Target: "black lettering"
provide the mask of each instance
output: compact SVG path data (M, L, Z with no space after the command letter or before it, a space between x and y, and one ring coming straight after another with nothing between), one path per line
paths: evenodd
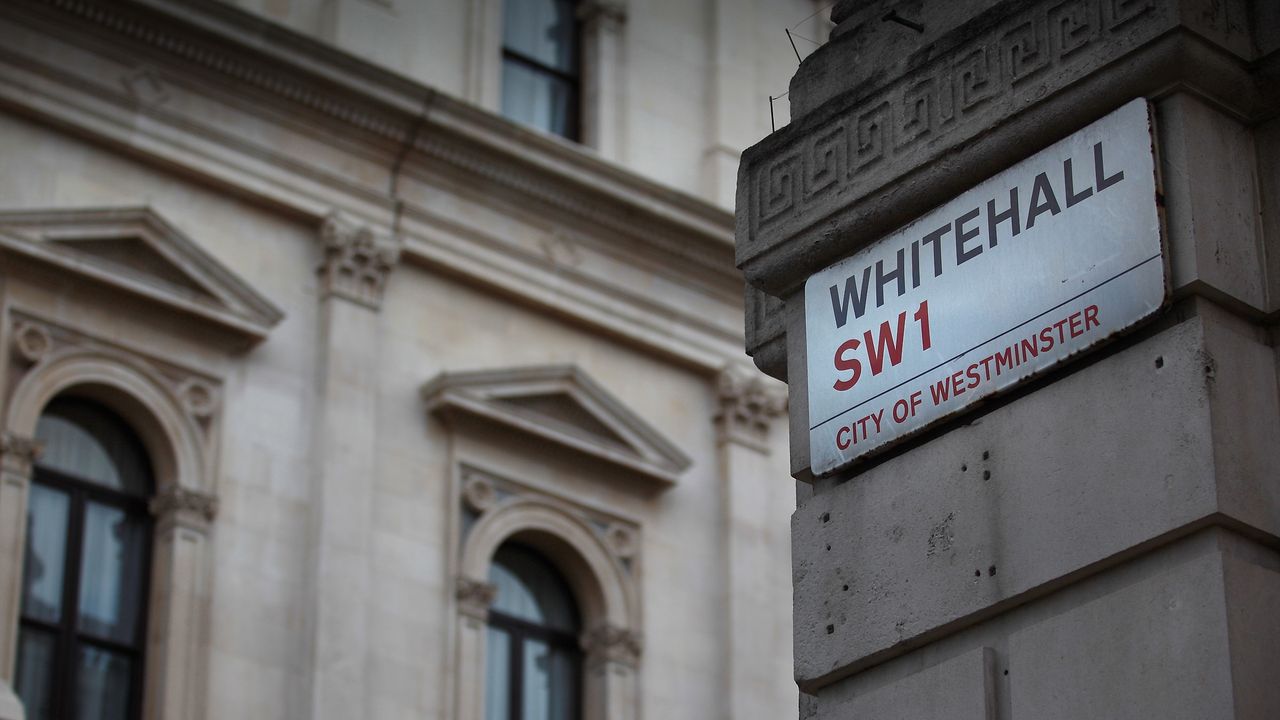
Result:
M1018 196L1018 188L1014 187L1009 190L1010 205L1008 209L998 213L995 211L995 199L987 201L987 216L989 247L994 248L998 244L997 233L997 227L1000 222L1008 220L1011 226L1010 238L1018 235L1020 231L1020 218Z
M875 266L877 289L877 307L883 306L884 302L883 288L891 280L896 280L898 297L906 293L905 285L904 262L905 249L899 249L896 253L897 268L886 275L883 271L883 261L877 261Z
M1093 195L1093 188L1090 187L1077 194L1074 191L1074 181L1072 169L1072 159L1068 158L1064 160L1064 176L1066 203L1066 207L1069 208Z
M942 250L940 240L945 234L951 230L951 225L948 224L924 236L921 242L926 244L933 243L934 277L938 277L942 272Z
M919 241L912 241L911 247L912 289L920 287L920 277L919 266L920 260L919 245Z
M841 297L838 286L830 286L830 295L837 329L841 328L847 323L849 307L852 301L855 319L861 317L865 310L871 267L869 266L863 269L861 292L858 291L857 275L850 275L845 282L843 297Z
M976 257L982 253L983 247L981 243L966 251L964 246L967 241L976 237L981 233L976 226L967 230L963 227L965 223L975 219L979 216L980 212L979 208L975 208L955 220L955 230L956 264L960 265Z
M1032 229L1037 216L1049 211L1052 215L1058 214L1061 210L1047 175L1042 172L1036 176L1031 197L1028 217L1025 225L1027 229Z
M1121 171L1110 177L1105 177L1104 163L1102 143L1098 142L1094 146L1093 150L1095 171L1095 185L1097 192L1101 192L1107 188L1123 180L1125 172Z

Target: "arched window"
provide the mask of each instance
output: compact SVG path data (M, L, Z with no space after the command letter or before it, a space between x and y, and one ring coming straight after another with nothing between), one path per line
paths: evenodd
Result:
M501 108L504 116L521 123L574 140L579 139L580 117L580 30L575 0L505 0L503 14L503 50Z
M490 609L486 656L486 720L579 720L581 705L581 655L579 647L580 620L576 604L566 582L544 558L529 548L507 543L495 553L488 580L497 588L496 598Z
M15 684L29 720L60 719L126 720L140 717L151 526L146 502L153 491L150 464L141 443L121 419L99 404L72 398L59 398L50 403L38 422L36 435L46 448L35 468L29 496L18 652Z

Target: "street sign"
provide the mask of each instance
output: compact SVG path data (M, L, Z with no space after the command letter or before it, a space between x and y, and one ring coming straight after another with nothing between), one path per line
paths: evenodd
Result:
M1168 281L1157 201L1156 173L1149 105L1140 98L991 178L806 280L805 305L811 462L815 475L828 474L974 405L978 400L1011 388L1154 314L1168 298Z

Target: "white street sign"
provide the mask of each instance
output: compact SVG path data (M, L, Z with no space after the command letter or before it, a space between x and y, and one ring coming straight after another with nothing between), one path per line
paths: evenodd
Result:
M976 401L1012 387L1156 313L1168 295L1157 193L1149 106L1140 98L991 178L851 256L810 277L804 286L811 458L814 473L822 476L973 405Z

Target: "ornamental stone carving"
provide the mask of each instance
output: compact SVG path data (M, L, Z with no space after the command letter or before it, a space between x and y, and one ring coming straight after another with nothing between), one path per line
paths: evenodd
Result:
M0 436L0 465L5 471L15 473L22 476L30 476L31 466L40 458L43 451L43 444L35 439L17 435L10 432L2 432Z
M466 577L459 577L457 582L456 597L459 603L459 611L466 616L481 621L486 621L488 611L497 594L497 587L490 583Z
M721 371L717 383L718 406L715 419L721 442L738 442L765 451L770 422L786 414L787 406L786 387L768 380L757 372L736 366L730 366Z
M34 365L44 358L53 347L53 341L47 329L38 324L27 321L20 321L15 325L13 339L13 348L16 358L28 364Z
M366 225L359 225L334 212L324 220L321 229L324 258L318 270L322 298L334 295L365 305L375 310L380 307L387 279L400 254L400 245L392 238L376 232Z
M635 531L624 525L615 522L604 531L604 540L606 544L615 555L624 560L633 558L638 550L638 542Z
M197 419L206 420L212 417L218 409L218 394L214 387L208 383L195 378L189 378L178 385L178 394L187 412Z
M150 510L162 525L174 524L201 529L215 518L218 508L218 501L215 496L175 485L170 485L161 489L150 501Z
M462 498L467 507L478 514L482 514L494 506L498 499L498 494L494 485L489 479L476 475L472 475L466 479L462 492Z
M634 668L638 664L643 648L641 639L632 631L611 625L603 625L587 632L581 639L580 644L587 657L588 664L595 665L607 662L617 662Z

